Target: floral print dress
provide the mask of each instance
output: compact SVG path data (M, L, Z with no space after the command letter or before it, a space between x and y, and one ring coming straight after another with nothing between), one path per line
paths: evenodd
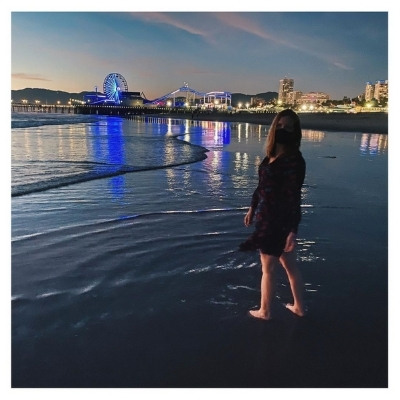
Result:
M251 205L255 211L255 232L244 242L240 246L240 251L255 250L259 250L263 253L279 257L283 252L288 234L292 232L296 233L301 219L301 188L303 184L305 176L305 162L300 151L297 151L293 154L286 154L279 156L271 162L267 156L259 166L259 183L252 197Z

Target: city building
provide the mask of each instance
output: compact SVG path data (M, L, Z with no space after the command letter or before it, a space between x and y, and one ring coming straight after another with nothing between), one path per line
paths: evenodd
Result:
M375 99L378 101L389 98L388 97L388 80L377 80L374 85L370 82L367 82L366 84L365 95L365 99L367 103L373 99Z
M373 83L369 82L366 83L365 94L365 99L367 102L373 99L374 97L374 93L375 85Z
M383 99L387 99L388 97L388 80L379 80L375 82L374 98L379 101Z
M286 77L285 78L280 80L279 90L278 95L278 103L284 104L288 104L289 102L289 95L292 91L293 93L294 84L294 80Z
M321 104L329 100L329 95L323 92L308 92L310 93L306 93L302 94L298 102L302 104Z
M294 105L299 104L300 102L300 100L303 94L301 91L292 91L287 94L287 104Z

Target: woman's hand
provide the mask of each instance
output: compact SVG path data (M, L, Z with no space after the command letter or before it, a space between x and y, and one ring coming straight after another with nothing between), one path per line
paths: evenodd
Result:
M284 252L289 252L293 251L296 245L296 236L297 236L294 232L290 232L288 236L287 236Z
M252 207L250 207L244 218L244 223L246 227L247 227L252 224L254 215L254 211Z

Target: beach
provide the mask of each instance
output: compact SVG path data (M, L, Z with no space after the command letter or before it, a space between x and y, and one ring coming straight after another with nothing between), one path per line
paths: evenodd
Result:
M309 129L331 131L354 132L377 133L388 133L388 113L380 113L376 112L364 113L348 113L344 112L320 113L309 113L303 112L299 114L303 129ZM270 125L276 113L252 112L238 112L234 113L226 112L180 112L178 111L169 113L159 114L158 117L166 117L187 119L226 122L240 122L266 125Z
M300 114L303 125L302 153L308 166L302 193L302 214L297 243L298 261L305 283L306 317L298 318L283 306L292 300L288 283L282 269L277 272L277 289L273 305L273 319L267 322L250 319L246 312L259 306L260 262L257 252L240 253L237 246L253 231L242 223L257 182L257 168L262 159L269 124L230 120L179 118L168 116L102 117L77 115L50 120L50 116L20 117L14 116L12 134L12 388L388 388L388 137L383 116L342 115L335 122L320 119L317 127Z

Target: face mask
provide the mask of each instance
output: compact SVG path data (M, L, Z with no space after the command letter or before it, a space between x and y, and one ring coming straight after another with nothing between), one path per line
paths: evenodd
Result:
M284 144L286 145L292 143L294 138L294 133L292 132L290 132L283 128L282 128L275 130L275 142L280 144Z

